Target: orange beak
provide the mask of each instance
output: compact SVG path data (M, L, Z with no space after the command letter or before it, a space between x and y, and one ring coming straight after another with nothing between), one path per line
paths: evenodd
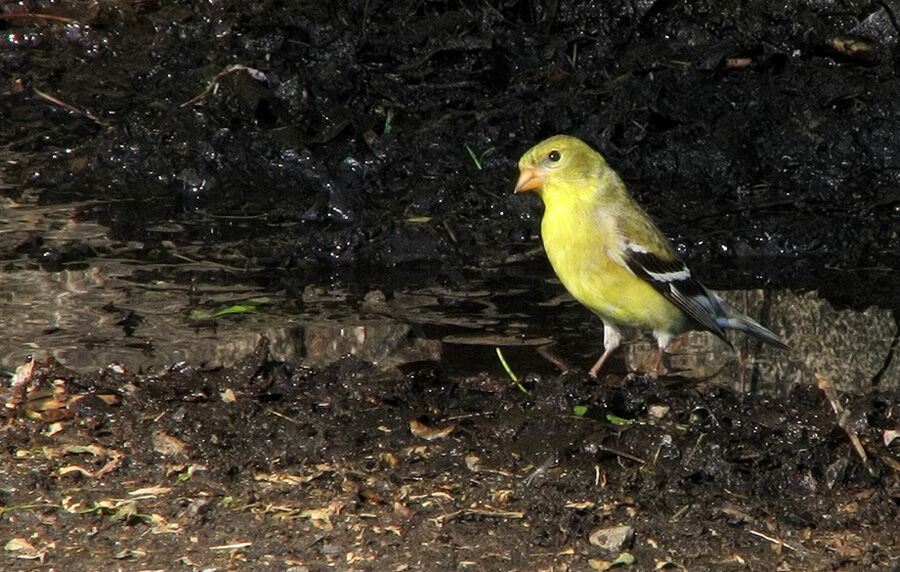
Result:
M523 168L517 181L515 191L517 193L534 190L539 188L544 184L544 180L533 168Z

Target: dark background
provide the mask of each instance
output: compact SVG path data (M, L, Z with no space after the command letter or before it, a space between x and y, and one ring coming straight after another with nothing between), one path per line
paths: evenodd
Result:
M900 257L900 84L897 77L897 5L893 2L688 2L370 1L360 2L141 2L4 4L0 30L0 146L12 161L2 165L3 192L14 199L37 191L42 202L87 201L79 216L101 220L121 241L134 241L134 259L172 262L168 240L196 257L242 267L270 285L297 290L325 274L347 283L379 281L388 270L429 268L428 277L462 282L461 270L500 266L537 247L538 200L511 194L517 158L545 136L565 132L585 139L605 155L703 280L715 288L762 287L816 288L838 306L898 305L896 266ZM99 253L76 244L50 252L36 238L1 245L6 260L28 254L30 264L60 267ZM95 117L96 122L39 96L37 89ZM70 23L13 16L25 12L73 18ZM466 148L484 159L479 170ZM233 64L251 69L223 74Z

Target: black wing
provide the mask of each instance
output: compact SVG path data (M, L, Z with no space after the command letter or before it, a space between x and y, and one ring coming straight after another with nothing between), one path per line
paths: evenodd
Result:
M627 266L636 276L644 280L693 320L700 328L710 331L730 345L722 329L716 321L716 317L720 312L717 301L709 294L705 287L693 278L690 271L679 258L667 260L647 251L639 245L628 242L624 259Z

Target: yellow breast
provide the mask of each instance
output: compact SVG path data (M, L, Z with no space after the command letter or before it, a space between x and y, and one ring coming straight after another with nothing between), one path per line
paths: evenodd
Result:
M542 222L542 239L546 253L557 275L572 296L604 320L617 324L650 330L676 332L684 327L685 319L683 313L644 281L636 277L620 263L621 259L616 253L621 241L614 216L599 212L595 207L575 201L556 201L546 207Z

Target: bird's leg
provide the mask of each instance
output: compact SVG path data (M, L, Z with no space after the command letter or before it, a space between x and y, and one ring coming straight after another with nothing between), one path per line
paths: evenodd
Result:
M622 336L618 329L609 325L604 322L604 345L605 351L589 371L589 377L596 378L599 371L607 359L620 344L622 340Z
M653 378L658 378L660 369L662 362L664 351L664 347L659 347L656 361L652 371Z
M652 372L653 378L658 378L664 352L672 341L674 337L672 334L665 332L654 331L654 337L656 338L658 346L658 352L656 361Z
M548 345L537 346L537 353L549 361L564 373L572 370L572 368L562 359L558 356L554 354Z

